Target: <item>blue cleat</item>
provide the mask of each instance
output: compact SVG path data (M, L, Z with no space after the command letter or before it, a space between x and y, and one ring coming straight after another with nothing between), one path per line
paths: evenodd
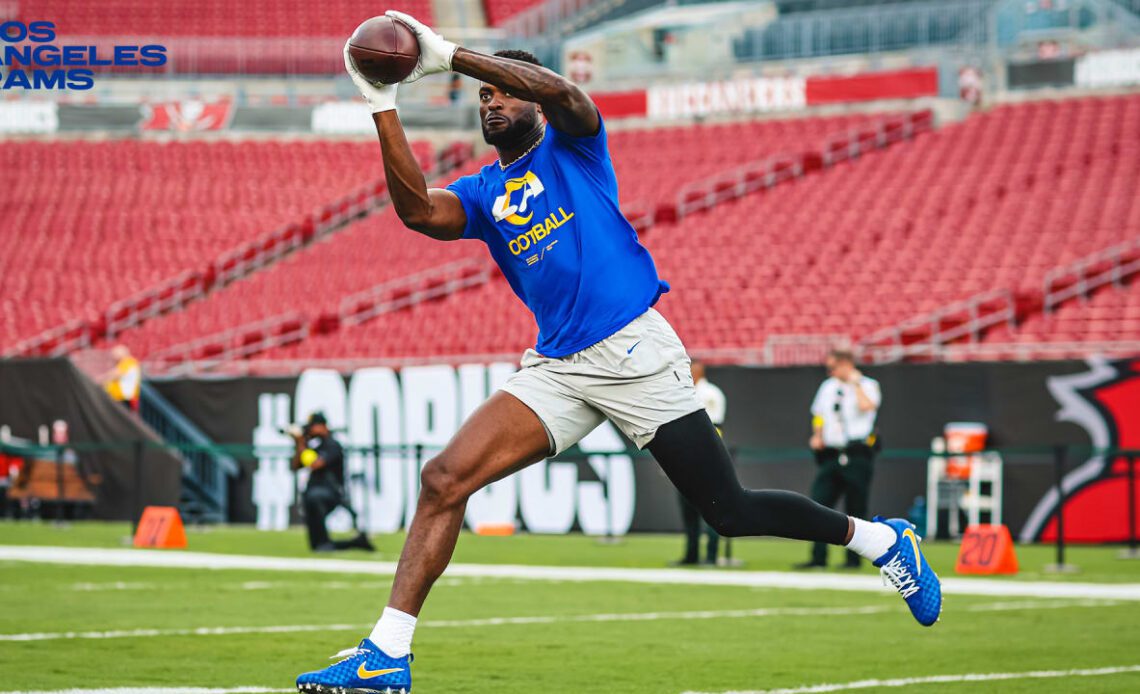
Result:
M937 576L927 563L919 547L920 539L914 532L915 526L903 519L887 519L877 516L871 520L886 524L896 531L898 538L894 546L878 559L873 562L874 566L879 567L885 583L894 587L905 600L912 614L921 625L930 626L938 621L942 606L941 585Z
M366 638L356 647L342 651L332 658L342 658L339 662L322 670L306 673L299 676L296 683L299 691L308 694L408 694L411 690L410 666L413 658L411 654L400 658L391 658Z

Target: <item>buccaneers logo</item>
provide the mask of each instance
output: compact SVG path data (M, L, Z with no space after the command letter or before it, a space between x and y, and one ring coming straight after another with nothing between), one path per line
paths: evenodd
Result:
M214 102L206 102L194 100L145 104L141 107L143 119L139 126L143 130L170 130L180 132L189 132L221 130L227 128L233 116L234 110L233 102L226 99Z
M1065 516L1065 535L1067 540L1094 542L1113 542L1128 539L1127 459L1103 454L1106 449L1140 449L1140 360L1109 361L1102 359L1089 359L1090 370L1084 373L1048 378L1047 387L1060 406L1056 419L1077 424L1088 432L1093 449L1092 456L1066 475L1062 483L1066 493ZM1059 495L1054 487L1038 502L1021 533L1021 541L1049 541L1056 538Z

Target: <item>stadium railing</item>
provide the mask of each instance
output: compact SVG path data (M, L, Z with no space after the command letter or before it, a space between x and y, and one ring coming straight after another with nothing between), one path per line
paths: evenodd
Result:
M39 355L52 357L65 355L73 351L90 347L93 341L92 333L89 322L84 319L78 318L17 343L7 350L3 356L8 357L16 356Z
M171 279L111 304L97 320L76 319L15 344L5 352L5 356L58 356L92 346L98 339L110 339L154 317L180 309L188 303L274 262L346 225L350 221L366 215L384 205L388 201L386 183L377 180L323 207L299 221L271 231L221 255L206 268L186 271ZM435 163L435 173L443 174L465 163L474 154L470 144L457 142L443 149Z
M327 205L298 223L291 223L224 253L202 271L189 271L173 279L112 304L104 314L105 337L109 339L151 318L183 307L188 303L249 274L336 230L353 220L387 203L386 185L375 183Z
M974 344L988 328L1004 324L1015 328L1017 317L1017 302L1013 292L1007 289L995 289L977 294L967 299L944 306L928 314L920 315L874 333L863 340L856 347L857 354L862 360L876 363L891 362L911 358L930 357L945 345L965 339Z
M149 355L148 363L180 362L198 358L229 360L242 359L271 347L291 344L305 339L311 332L310 321L300 313L287 313L231 328L163 349Z
M989 329L1003 324L1013 328L1029 314L1040 310L1049 315L1061 304L1075 298L1087 299L1096 289L1110 285L1122 287L1126 279L1140 273L1140 237L1091 254L1072 263L1055 268L1046 274L1042 294L1016 295L1009 289L991 290L879 331L860 341L857 351L863 359L873 362L897 361L907 359L953 360L1074 358L1096 354L1129 355L1140 353L1140 341L1030 342L979 344L981 336ZM964 339L968 340L968 344L956 344Z
M688 215L717 205L723 202L745 196L763 188L770 188L784 181L800 177L822 167L822 158L819 153L803 153L778 155L756 162L752 162L722 173L712 178L694 182L682 187L672 208L677 220Z
M1126 358L1140 355L1140 340L1122 340L1120 341L1030 342L950 344L929 347L924 356L927 360L942 362L988 361L1025 361L1087 359L1092 357L1113 358Z
M244 359L272 348L302 341L312 334L333 332L342 326L363 323L385 313L410 307L423 302L439 299L453 293L488 282L496 270L487 259L465 259L386 282L341 300L337 313L313 316L291 313L242 325L166 348L148 357L148 367L169 372L178 372L178 364L204 358L224 362Z
M867 127L835 134L827 138L821 151L781 154L734 168L711 177L687 184L680 189L673 204L660 207L656 212L656 219L664 221L680 219L690 214L780 183L887 146L930 130L933 125L933 111L926 109L914 113L882 120Z
M1055 268L1046 273L1043 292L1043 312L1050 314L1062 303L1074 298L1088 298L1094 290L1109 284L1119 287L1123 286L1124 280L1140 272L1140 237L1084 257L1069 265Z
M341 325L352 325L365 322L385 313L407 308L419 303L443 297L452 293L489 282L495 270L494 264L484 258L460 260L380 284L369 289L346 297L341 301L338 316Z

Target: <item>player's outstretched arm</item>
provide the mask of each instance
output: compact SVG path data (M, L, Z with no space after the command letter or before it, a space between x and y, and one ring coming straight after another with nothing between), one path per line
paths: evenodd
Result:
M443 189L429 189L422 171L413 154L395 109L373 114L382 149L383 164L390 197L397 214L408 228L440 240L455 240L461 238L467 222L466 214L458 197L450 191Z
M395 109L397 85L373 84L362 75L352 59L347 43L343 52L346 70L370 108L381 144L384 169L390 197L400 219L411 229L440 240L453 240L461 237L466 225L466 215L457 196L449 191L440 189L428 189L424 175L412 152Z
M596 107L586 93L571 82L551 70L524 62L502 57L486 55L457 46L414 18L401 12L389 10L386 14L406 23L417 36L420 46L420 61L405 82L415 81L427 74L451 70L491 84L516 97L539 104L548 121L554 128L573 136L587 136L596 134L599 129L599 117Z
M560 131L575 137L595 135L599 128L599 115L596 107L588 95L576 85L549 69L514 59L483 54L460 47L453 56L452 67L454 71L494 85L506 92L522 100L538 103L551 126Z

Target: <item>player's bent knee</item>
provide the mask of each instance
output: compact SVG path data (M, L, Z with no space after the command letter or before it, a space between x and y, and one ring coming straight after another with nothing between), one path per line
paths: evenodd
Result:
M463 480L451 472L451 468L444 459L437 457L429 461L424 467L421 473L421 502L441 507L450 507L464 503L470 495Z

